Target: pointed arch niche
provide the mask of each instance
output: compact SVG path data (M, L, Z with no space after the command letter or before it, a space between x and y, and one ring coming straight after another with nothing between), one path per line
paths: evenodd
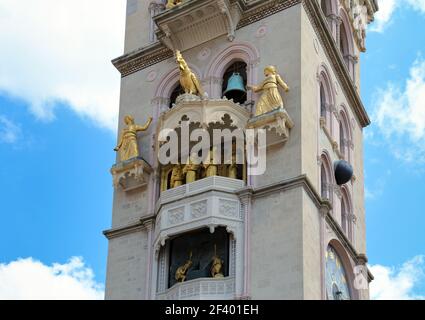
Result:
M217 99L221 99L223 92L223 82L226 71L236 62L242 62L246 64L246 78L248 84L257 83L258 63L259 65L260 56L257 48L249 43L241 42L239 43L235 43L230 45L215 57L208 67L205 77L208 84L207 90L210 95L210 98ZM248 102L253 100L252 92L250 91L247 98Z
M334 93L334 89L332 85L332 81L328 69L324 63L319 68L317 73L318 85L318 94L319 108L320 122L321 126L327 128L329 133L332 134L333 132L333 121L332 112L334 108L334 104L335 98Z

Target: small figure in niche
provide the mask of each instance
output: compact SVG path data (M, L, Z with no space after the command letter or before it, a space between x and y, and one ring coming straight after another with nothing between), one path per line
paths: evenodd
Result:
M211 274L212 277L215 278L222 278L224 277L223 270L223 265L224 261L217 255L217 249L215 244L214 246L215 250L215 254L212 259Z
M181 283L186 281L187 273L193 264L192 259L192 252L190 252L190 256L189 258L184 265L180 267L176 270L175 277L176 281Z

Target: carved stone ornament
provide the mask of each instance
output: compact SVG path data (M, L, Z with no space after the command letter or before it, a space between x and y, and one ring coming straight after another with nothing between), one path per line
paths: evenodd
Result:
M150 174L153 170L149 164L142 158L138 157L119 163L115 165L111 168L111 173L113 177L113 184L115 188L122 187L124 191L128 191L132 190L146 186L147 182L146 175Z
M248 121L247 128L250 129L266 129L266 128L270 131L275 128L277 134L281 137L283 141L287 141L289 139L290 129L293 129L294 123L287 112L284 108L279 108L265 114L260 115L252 118Z
M183 2L172 10L168 10L154 17L154 21L158 27L157 36L162 43L172 50L179 50L184 51L203 44L208 41L223 35L227 35L229 41L233 41L235 37L235 31L242 14L242 8L238 1L220 0L193 0Z

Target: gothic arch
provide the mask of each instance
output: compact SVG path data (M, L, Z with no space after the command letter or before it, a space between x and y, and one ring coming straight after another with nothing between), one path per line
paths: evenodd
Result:
M319 66L317 73L318 85L319 100L318 98L319 104L319 111L320 117L324 117L325 124L332 133L332 109L334 108L335 100L335 91L332 82L332 77L331 79L330 74L328 67L324 63Z
M345 105L344 104L340 106L338 114L339 126L339 142L341 154L343 155L345 160L351 163L352 161L352 154L351 150L353 141L353 135L349 114Z
M342 196L341 199L341 226L345 233L348 239L352 242L354 238L353 217L353 207L352 200L350 192L346 186L343 186L341 189Z
M354 79L354 75L355 53L354 46L353 29L352 31L350 20L345 10L346 9L341 8L340 11L339 16L341 20L339 30L339 43L338 43L340 50L341 54L346 65L350 75L352 79Z
M333 169L331 158L329 152L326 150L324 150L321 155L320 160L320 194L323 199L328 199L332 204L333 200L333 190L332 186L334 185L333 180Z
M331 31L334 38L335 40L336 38L337 30L337 25L338 9L339 5L338 4L338 0L320 0L320 5L323 13L327 21L329 27Z
M247 78L248 84L253 84L257 82L257 67L260 57L259 52L256 47L249 43L245 42L240 42L238 43L234 43L230 45L215 57L206 69L205 78L208 78L210 83L210 93L212 98L221 98L221 81L225 72L230 65L237 61L244 61L247 65ZM253 100L250 96L248 100Z
M350 258L345 248L337 238L332 238L328 243L325 248L325 253L329 246L333 248L338 255L343 265L347 278L348 286L350 294L352 300L358 299L358 293L353 286L354 282L355 284L354 264Z

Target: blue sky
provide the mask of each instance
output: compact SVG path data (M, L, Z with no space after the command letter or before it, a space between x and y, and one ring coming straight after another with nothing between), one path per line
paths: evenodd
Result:
M10 44L0 54L0 155L2 159L0 182L2 230L0 234L0 299L10 296L27 297L31 283L20 288L3 290L1 282L14 276L30 281L36 278L54 281L60 289L66 279L75 281L71 297L99 298L105 281L107 242L101 232L111 226L112 184L109 170L114 160L115 128L118 103L119 75L108 61L121 54L124 34L125 0L93 0L82 8L77 5L85 0L74 0L61 9L53 0L38 0L25 7L11 0L0 0L0 24L23 19L32 27L33 35L18 26L13 38L0 29L0 42ZM368 254L372 270L378 278L374 290L376 298L421 298L425 296L424 266L425 244L425 210L421 201L425 196L425 65L425 2L417 0L381 0L382 13L368 34L367 53L362 55L362 96L373 123L365 132L365 157ZM58 27L51 31L44 21L48 14L41 7L62 10L66 16L79 16L82 10L88 15L93 15L101 4L105 8L95 27L89 18L72 31L62 16L52 18ZM15 270L27 270L25 274Z

